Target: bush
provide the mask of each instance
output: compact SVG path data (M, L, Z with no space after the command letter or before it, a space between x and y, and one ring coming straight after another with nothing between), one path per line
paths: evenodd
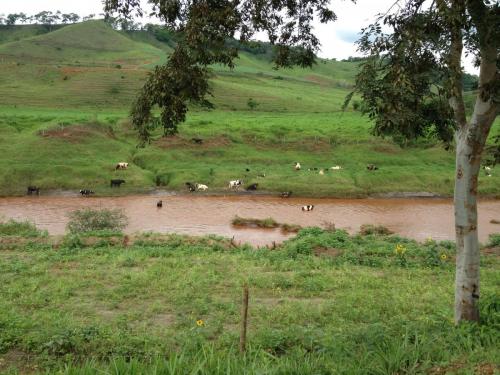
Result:
M79 233L86 232L107 230L119 232L125 228L128 223L128 219L122 211L117 209L105 209L99 210L87 209L83 209L72 212L69 216L70 220L67 226L68 231L71 233Z
M363 235L389 235L393 234L393 232L384 226L380 225L376 226L376 225L367 224L363 224L360 228L360 234Z
M493 247L500 246L500 233L493 233L495 234L490 234L489 239L488 247Z
M28 221L19 222L12 219L6 222L0 223L0 236L10 236L33 237L37 237L47 235L47 231L41 231L32 223Z

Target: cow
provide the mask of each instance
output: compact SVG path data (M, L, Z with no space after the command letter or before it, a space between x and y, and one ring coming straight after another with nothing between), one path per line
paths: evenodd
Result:
M110 182L110 187L120 187L121 185L122 184L126 182L125 180L121 179L111 179Z
M186 182L185 184L190 192L192 192L196 191L196 186L190 182Z
M292 194L292 192L290 191L286 191L288 192L282 192L281 195L282 198L289 198Z
M162 200L159 200L156 205L157 207L158 208L162 208L163 204Z
M485 172L486 176L491 177L491 172L492 168L489 166L483 166L483 168Z
M260 173L262 174L258 174L258 177L262 177L262 178L266 177L266 174L264 173Z
M295 162L294 170L295 169L297 171L299 171L301 168L301 164L299 162Z
M201 184L196 183L195 185L195 189L199 191L204 191L208 190L208 186L207 185Z
M191 141L196 144L201 144L203 143L203 139L199 138L192 138Z
M37 195L41 194L40 193L40 188L36 186L28 186L27 189L27 195L32 195L34 193Z
M342 168L341 166L335 165L337 166L333 166L329 169L332 170L341 170Z
M378 167L373 164L368 164L367 166L367 170L374 171L374 170L378 170Z
M94 191L87 189L82 189L78 192L83 196L89 196L95 193L94 192Z
M253 191L257 190L258 186L258 183L254 183L250 185L245 189L248 191Z
M120 162L116 164L115 170L122 169L128 169L128 167L129 163L125 162Z
M240 187L243 183L243 181L241 180L232 180L230 181L229 182L229 188L232 189L236 189Z
M324 175L324 170L322 169L320 169L319 173L320 175Z
M302 211L312 211L314 209L314 205L304 205L306 206L302 206Z

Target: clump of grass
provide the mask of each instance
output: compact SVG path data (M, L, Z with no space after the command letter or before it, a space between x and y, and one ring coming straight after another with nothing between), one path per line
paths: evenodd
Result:
M488 247L495 247L500 246L500 233L494 233L489 236L489 240Z
M258 219L252 218L244 218L237 216L232 220L232 225L237 226L247 227L270 228L275 228L280 226L280 224L276 222L273 218Z
M299 232L302 228L302 226L296 224L292 224L284 223L285 224L281 224L281 230L286 233L295 233Z
M362 235L390 235L394 233L386 227L381 225L363 224L360 228L360 232L358 232Z
M489 221L491 222L489 223L494 224L500 224L500 220L493 219Z
M17 221L10 219L9 221L0 223L0 236L9 236L32 237L39 237L47 234L47 232L39 230L34 224L28 221Z
M107 231L120 232L128 225L128 219L122 211L118 209L104 209L100 210L88 209L75 210L69 215L70 219L67 228L70 233L83 233L97 231Z

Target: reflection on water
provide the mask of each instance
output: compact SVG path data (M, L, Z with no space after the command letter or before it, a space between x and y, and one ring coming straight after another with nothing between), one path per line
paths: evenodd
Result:
M215 234L228 237L235 237L236 241L262 245L282 241L291 235L283 235L280 230L238 229L231 226L230 222L235 215L243 217L261 218L272 217L278 222L311 226L321 226L326 222L334 222L337 228L343 228L352 233L356 232L362 224L381 224L403 236L420 240L430 237L437 239L454 239L453 208L451 199L326 199L294 198L286 199L258 196L239 196L221 197L157 195L153 196L137 196L94 198L63 196L0 198L0 218L27 219L35 223L39 228L48 230L52 234L63 234L68 219L67 214L73 210L87 207L98 208L122 208L130 219L126 232L151 231L166 233L171 232L194 235ZM480 240L484 242L490 233L500 232L500 225L491 224L490 220L495 219L500 220L500 200L484 200L479 203L480 233ZM301 206L306 204L315 204L314 212L301 212ZM163 199L163 208L157 209L156 204L159 199Z

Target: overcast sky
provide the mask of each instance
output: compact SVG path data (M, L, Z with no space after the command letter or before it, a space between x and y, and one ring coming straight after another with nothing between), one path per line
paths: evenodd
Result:
M332 6L338 17L337 22L325 24L317 24L316 32L322 44L320 57L341 59L357 55L354 42L358 39L361 28L373 22L376 14L386 12L395 0L357 0L357 5L348 0L331 0ZM0 0L0 14L16 13L23 12L31 15L43 10L60 11L64 13L74 12L80 15L97 14L102 13L102 0L69 1L65 0ZM470 62L464 61L466 70L477 75L477 69L473 68ZM142 0L145 4L147 1Z

